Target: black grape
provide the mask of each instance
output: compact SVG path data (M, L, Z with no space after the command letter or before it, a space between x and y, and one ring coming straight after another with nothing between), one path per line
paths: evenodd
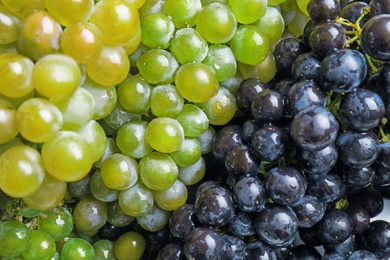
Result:
M377 216L383 211L384 205L384 200L383 195L379 191L374 188L370 186L364 189L363 189L356 193L352 194L348 194L347 199L350 204L355 204L363 206L369 213L371 219Z
M315 197L310 195L304 195L301 200L291 206L295 213L298 219L298 224L299 228L307 228L313 226L320 221L324 214L326 209L326 204L322 201Z
M256 232L254 228L253 223L254 216L250 213L238 210L236 210L236 214L235 215L229 223L228 226L229 226L229 230L233 235L241 237L253 236Z
M174 243L169 243L164 246L160 251L158 255L157 260L185 260L186 258L183 252L183 246L180 244L175 243L173 242Z
M390 224L388 221L382 220L376 220L371 222L370 226L363 234L363 240L364 238L366 244L371 251L381 251L390 252L390 236L388 235L390 231Z
M342 9L339 16L347 20L352 23L356 23L357 19L364 13L364 7L365 9L368 5L367 3L360 1L356 1L358 2L353 2L349 4ZM359 24L362 28L364 24L364 23L369 19L370 15L364 15ZM352 28L348 26L344 26L346 30L352 30Z
M369 251L365 250L357 250L350 254L347 259L350 260L362 260L360 259L369 260L378 260L378 259L375 255L375 254Z
M258 93L262 92L264 90L269 88L268 85L257 78L250 78L243 80L239 85L237 90L235 93L236 102L239 109L246 113L250 112L252 100L256 97Z
M375 168L371 166L364 167L358 168L353 168L345 166L343 170L343 179L346 185L348 192L351 193L358 191L370 185L371 184L376 173Z
M276 260L278 259L274 248L273 248L267 244L261 241L255 241L257 242L253 242L247 243L246 248L246 259L250 260L261 259Z
M312 51L315 55L321 59L325 57L327 54L335 49L341 49L345 47L346 41L346 34L342 26L334 22L323 22L314 26L310 34L309 39L309 44Z
M352 233L353 227L352 222L349 216L345 211L340 209L333 208L327 210L318 225L319 232L319 236L323 243L328 243L335 244L340 243L346 240Z
M353 235L350 235L346 240L339 243L331 244L333 243L326 243L323 245L325 252L330 253L337 253L347 255L355 250L355 247Z
M319 259L321 258L321 254L319 252L315 247L304 244L302 244L292 248L292 250L290 252L289 260L314 260Z
M238 145L228 152L225 159L225 168L227 171L227 173L234 177L250 176L254 176L258 173L259 169L259 164L256 158L252 155L250 150L248 146L244 145Z
M370 226L370 220L371 220L369 212L362 205L354 204L349 204L347 208L345 210L350 217L352 221L353 225L353 233L358 234L360 234L366 231Z
M293 62L291 74L292 74L292 78L297 81L302 80L313 80L317 79L319 75L320 65L320 60L316 58L312 52L308 52L310 53L305 53L301 55Z
M226 235L227 234L223 235L223 241L225 242L225 246L226 250L224 257L228 260L243 260L245 259L246 251L246 245L244 241L234 236Z
M340 2L337 0L310 0L308 4L307 8L310 18L314 21L318 23L319 22L332 20L336 19L339 15L341 9L340 6Z
M245 121L242 126L242 138L245 142L249 144L251 142L256 131L260 129L261 126L253 119L249 119Z
M254 177L250 176L251 177L244 177L237 181L233 189L233 199L239 209L246 212L251 212L260 211L264 206L266 202L266 196L265 191L263 187L263 183L258 177Z
M371 0L369 4L370 4L371 8L372 8L371 11L373 14L374 15L386 14L390 14L390 4L388 0Z
M276 44L274 52L275 61L277 68L278 74L283 78L288 77L291 73L292 65L296 58L300 56L301 54L305 53L307 49L305 45L299 40L294 38L283 38Z
M319 174L327 172L331 170L336 163L338 158L338 155L336 147L334 143L332 143L321 150L315 151L311 151L299 149L297 152L297 157L299 162L305 173L312 174Z
M314 196L326 203L332 202L336 200L340 195L342 191L342 186L343 184L339 176L330 172L326 172L328 173L308 175L307 178L308 182L307 189L307 194Z
M200 225L195 213L195 208L193 204L185 204L174 211L171 216L169 222L169 228L172 235L177 238L182 239L184 240L191 231L196 227Z
M251 114L255 120L261 123L274 123L278 121L283 116L284 112L283 100L282 95L278 92L274 90L268 89L269 90L264 90L258 94L253 100L251 104Z
M213 138L212 143L212 152L215 158L222 163L224 163L226 155L232 148L238 145L241 145L243 141L242 140L242 130L241 126L235 125L227 125L229 126L225 126L216 133Z

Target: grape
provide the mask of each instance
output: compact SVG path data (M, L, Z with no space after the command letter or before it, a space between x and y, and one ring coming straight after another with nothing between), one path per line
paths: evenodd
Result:
M104 202L99 200L92 196L85 198L78 201L75 207L73 212L73 216L75 227L79 230L86 232L91 231L96 231L102 227L103 227L107 220L107 204Z
M132 223L135 219L135 218L125 214L121 207L119 203L119 200L115 200L115 201L107 203L108 211L107 218L107 222L117 227L123 227L127 226Z
M180 124L183 128L184 133L185 137L199 137L206 132L209 126L209 120L206 114L198 107L192 104L184 104L181 110L175 118Z
M216 159L224 163L227 153L234 147L242 144L242 130L241 126L235 125L228 125L230 126L225 126L220 130L216 133L212 140L212 152Z
M178 179L182 182L187 186L195 184L202 180L205 174L206 170L206 163L202 156L201 156L198 161L193 164L186 167L178 167L179 172L178 175Z
M184 259L185 257L183 251L183 246L180 244L173 242L165 245L160 251L158 255L157 260L170 259Z
M344 241L350 236L353 229L351 219L345 211L338 209L330 209L326 211L324 216L319 223L319 235L321 240L325 243L339 243Z
M46 7L49 13L63 26L67 27L67 26L88 20L92 13L94 8L94 0L81 0L83 1L75 0L68 1L64 0L60 1L56 0L47 0L46 3Z
M0 128L4 130L0 133L0 144L4 144L10 141L11 141L18 135L19 131L16 114L16 110L13 107L11 103L5 100L0 99Z
M277 8L271 6L267 6L266 10L263 16L252 24L258 27L268 36L270 44L275 43L280 39L284 31L285 25L284 19L283 18L280 12Z
M373 15L385 14L389 14L390 12L390 8L389 4L385 1L381 0L371 0L369 3L372 9L374 9L371 11L375 14Z
M307 189L307 194L316 197L322 201L327 203L332 202L339 198L342 192L342 186L343 184L339 176L331 172L327 172L320 174L312 174L307 176L307 182L308 180Z
M278 70L278 73L284 77L288 77L291 73L292 64L301 54L306 52L306 47L300 40L293 38L285 38L276 43L274 54L276 66Z
M213 45L208 48L208 52L206 57L203 61L203 65L204 64L211 66L214 70L218 81L224 81L236 75L237 67L237 63L235 59L234 55L231 49L226 45Z
M141 43L142 39L142 32L140 24L135 34L130 40L125 43L121 45L124 49L127 55L132 55Z
M373 17L369 20L368 20L364 26L360 36L361 46L365 53L366 53L373 58L384 61L390 61L390 53L389 42L390 32L388 24L390 21L390 14L382 14Z
M341 9L340 4L340 2L336 0L311 0L307 5L307 11L311 19L315 22L320 23L318 22L333 20L337 18L339 14Z
M30 233L30 245L27 251L22 254L25 260L33 259L51 259L54 255L56 251L56 247L55 242L51 236L45 232L41 230L32 230Z
M165 0L164 3L163 12L171 17L174 24L176 28L193 27L195 24L197 15L202 8L202 4L201 0L180 1L170 0Z
M15 15L20 18L22 18L26 16L35 10L43 10L45 7L45 1L43 0L25 0L19 1L7 0L3 0L2 3L9 11Z
M258 173L259 169L259 164L256 158L253 156L252 151L248 146L244 145L238 145L233 148L226 154L225 163L225 168L228 174L232 175L233 177L237 177L239 178L243 176L254 176Z
M148 110L150 106L150 102L151 88L149 84L142 77L137 74L137 75L127 77L117 88L118 96L118 101L121 106L125 109L131 112L138 113L144 113Z
M178 115L181 111L184 105L184 100L183 98L175 86L171 84L166 84L164 85L159 85L154 87L151 92L150 99L151 107L151 111L155 116L160 117L174 117Z
M154 204L151 210L145 214L136 218L137 222L143 229L148 231L151 232L156 232L160 230L166 226L167 225L171 215L171 212L161 208L158 205Z
M174 36L171 41L171 45L170 50L180 64L185 64L191 62L201 62L205 59L208 52L208 47L207 42L196 29L192 28L183 28L176 31Z
M229 0L228 2L238 22L242 24L249 24L254 22L262 17L263 17L266 12L267 5L267 1L261 0L247 0L243 1L233 0Z
M156 48L167 49L170 45L170 41L173 36L175 31L175 27L173 22L168 14L162 13L154 13L141 17L140 22L142 33L142 43L147 46L151 48Z
M152 191L143 184L138 181L136 184L129 188L120 192L119 197L119 203L121 208L125 214L134 217L142 216L151 210L154 203L153 195Z
M331 143L330 145L320 150L316 151L310 151L301 149L297 151L297 156L299 159L299 163L306 173L311 174L319 174L330 171L336 163L338 158L338 153L335 144Z
M266 202L266 195L263 183L260 179L254 176L245 176L238 180L235 184L233 188L233 200L236 204L239 209L245 212L258 212L263 209Z
M114 246L115 257L116 256L119 260L133 260L140 259L144 251L146 246L145 244L145 240L139 232L130 231L120 236L116 242Z
M114 244L112 241L105 239L101 239L92 244L93 247L95 252L95 260L114 259L116 258L114 250Z
M117 190L111 189L107 187L102 179L100 170L96 170L92 175L90 181L90 189L93 196L97 199L104 202L111 202L117 200L119 196L119 190Z
M187 200L188 194L188 192L185 184L179 180L177 179L169 189L157 191L153 191L154 199L157 205L164 210L169 211L173 211L180 207L184 205Z
M90 146L92 151L92 155L93 161L94 162L98 161L103 155L106 147L107 141L106 135L103 128L102 127L98 122L94 120L90 120L88 123L76 131L85 139L85 140Z
M251 104L253 100L259 93L268 88L267 84L261 81L260 79L256 78L249 78L240 82L239 86L235 94L236 104L237 102L237 107L244 112L249 112L251 109Z
M318 79L319 75L321 61L316 58L314 54L315 53L309 52L311 53L305 53L301 55L294 61L292 65L291 72L293 79L297 81L304 80L314 80Z
M146 129L146 137L148 142L151 147L160 152L165 153L169 153L177 151L181 148L184 140L184 132L183 128L177 120L171 118L162 117L158 118L155 118L151 121L149 123Z
M116 143L115 140L110 137L106 137L106 146L103 154L99 160L94 163L94 166L98 168L101 168L102 163L111 155L116 153L120 153L121 152Z
M260 123L274 123L280 120L284 113L284 109L282 97L278 91L267 89L262 91L252 100L251 105L251 114L255 120Z
M61 259L86 259L91 260L95 259L95 252L91 244L87 241L81 238L71 238L70 240L66 241L62 249L61 254Z
M321 220L325 212L326 208L326 204L322 201L315 197L311 195L304 195L299 201L291 205L291 207L294 211L297 217L298 221L298 228L307 228L312 227Z
M201 134L198 138L199 142L200 141L202 149L202 154L207 154L212 151L212 144L213 138L216 132L212 126L210 124L208 128L202 135Z
M276 254L275 249L274 249L266 243L259 240L258 241L252 242L247 243L246 248L246 257L248 258L259 259L263 258L268 259L278 259Z
M20 255L28 250L30 246L31 234L29 229L22 223L16 220L11 220L0 223L0 245L1 243L0 251L0 255L6 257L15 257Z
M103 118L103 122L99 121L107 134L113 134L117 132L117 130L127 122L132 121L137 121L141 120L142 116L141 114L127 111L118 102L113 110L107 116Z
M253 78L257 78L266 83L270 82L274 77L276 75L277 71L274 55L273 55L272 51L269 51L268 55L266 57L261 63L254 66L252 65L246 64L239 62L237 62L239 71L244 79Z
M56 241L63 239L71 234L74 224L73 217L69 210L61 206L56 206L51 209L43 211L37 218L38 224L38 228L46 232Z
M170 154L171 158L174 160L177 165L183 167L187 167L194 164L195 163L200 159L202 153L200 141L196 138L185 138L180 149L171 153Z

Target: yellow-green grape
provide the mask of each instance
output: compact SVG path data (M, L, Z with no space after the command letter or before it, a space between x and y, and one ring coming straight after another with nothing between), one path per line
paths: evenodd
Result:
M0 45L7 44L17 41L18 31L18 27L20 23L20 20L6 9L2 6L0 6Z
M178 150L174 152L170 153L171 158L173 159L178 166L184 167L189 166L193 164L198 161L202 154L202 151L200 141L196 138L185 138L183 142L182 147Z
M95 252L91 244L86 240L81 238L76 237L70 239L66 241L61 251L61 259L66 260L64 259L91 260L95 260Z
M254 22L259 19L265 14L268 2L267 0L228 0L229 5L231 8L238 22L242 24L249 24Z
M99 240L98 240L92 245L94 249L95 253L95 260L99 260L116 259L115 253L114 250L114 242L111 241L107 239L101 239Z
M51 209L43 211L37 218L38 225L38 229L42 230L49 234L56 242L70 235L74 226L73 216L67 208L61 206L57 206Z
M8 142L15 138L18 135L19 131L16 115L16 111L12 104L6 100L0 99L0 129L2 129L0 132L0 144L3 144Z
M25 203L30 207L39 210L48 210L53 208L59 205L64 198L67 186L66 182L57 179L53 177L49 174L46 174L44 180L40 186L35 192L28 196L22 198Z
M130 62L128 57L125 51L122 46L116 46L114 47L104 46L98 57L94 62L88 63L86 65L87 72L89 77L95 82L104 86L115 86L125 80L129 72L130 68Z
M68 98L77 89L81 82L82 76L81 70L76 61L69 57L63 54L50 54L40 59L35 65L32 72L32 83L36 91L40 94L52 100L63 100Z
M42 10L44 9L46 4L46 0L16 0L18 1L12 0L2 0L2 4L12 13L18 17L23 18L34 11Z
M122 153L137 159L139 159L143 157L154 150L149 144L146 139L146 131L148 124L146 121L139 120L133 121L128 122L121 126L117 133L116 137L116 141L119 148Z
M22 254L25 260L46 259L51 259L54 255L56 251L56 246L55 242L51 236L47 233L45 231L39 230L31 230L30 233L30 245L28 249Z
M120 206L119 201L120 200L117 200L112 202L107 203L108 209L108 217L107 221L111 224L117 227L124 227L129 225L136 219L126 214L125 213Z
M237 60L243 63L252 65L256 65L262 62L267 56L270 50L270 46L268 38L264 32L260 30L257 26L251 25L242 25L237 29L236 33L230 42L230 46Z
M310 1L311 0L296 0L296 3L300 11L306 15L309 16L307 9L307 6Z
M107 139L104 130L100 124L96 121L92 120L77 130L77 134L78 132L87 142L90 146L92 151L92 155L93 161L94 162L98 161L103 155L105 151L107 143Z
M209 127L202 135L198 137L199 142L200 141L202 149L202 154L206 154L212 151L212 140L216 133L215 129L210 125L209 126Z
M275 61L275 58L272 52L270 51L268 55L264 61L259 64L254 66L238 62L238 67L244 79L251 78L258 78L263 82L267 83L272 80L275 75L276 75L277 69Z
M61 25L66 27L75 23L87 21L91 15L94 9L94 0L46 0L46 8L48 11Z
M17 136L10 141L3 144L0 144L0 155L2 154L10 148L16 146L21 145L25 145L24 140L23 140L18 136Z
M118 86L117 90L118 92L118 101L121 106L125 109L131 112L145 114L150 107L150 103L151 87L148 82L144 79L138 74L136 75L130 76Z
M186 203L188 197L188 193L186 185L178 179L175 182L171 187L165 190L159 191L153 191L154 198L157 205L162 209L168 211L173 211L175 210Z
M101 33L99 29L93 24L88 22L80 22L66 27L61 36L60 41L61 48L64 53L72 58L79 63L83 64L95 61L98 57L104 45Z
M143 215L136 218L137 222L141 227L147 231L152 232L156 232L162 229L168 224L171 214L171 212L162 208L155 204L154 204L152 209L147 213Z
M299 10L297 10L294 17L291 21L287 26L288 31L295 37L297 38L303 34L306 23L310 20L310 17L306 14L302 12Z
M107 203L99 200L92 196L89 196L78 201L73 211L73 217L76 228L82 231L94 231L99 229L104 226L107 221Z
M60 36L62 33L62 27L48 12L44 11L37 11L33 12L27 16L21 21L19 29L19 33L17 41L18 47L21 53L27 56L31 59L35 61L45 56L45 55L55 53L59 51L60 47Z
M234 95L228 90L220 86L218 94L211 98L205 102L200 103L196 103L197 106L203 110L210 120L210 124L215 125L224 125L228 123L234 116L237 110L237 106Z
M224 81L220 82L220 86L223 87L224 87L229 90L232 94L235 94L237 90L238 89L241 82L242 82L243 78L239 69L237 69L236 74L232 77ZM238 66L238 63L237 64Z
M152 191L143 184L141 182L137 182L137 183L128 189L121 191L118 199L120 206L124 213L132 217L137 217L147 213L151 210L154 204L154 200Z
M62 115L59 109L52 103L46 99L37 97L26 100L17 110L16 116L19 127L19 131L24 138L32 142L37 143L42 143L51 140L61 128L63 122Z
M138 113L130 112L126 110L120 106L119 101L116 106L112 112L102 120L110 127L115 130L118 130L121 126L127 122L141 120L142 116L142 115Z
M216 77L218 81L223 81L228 79L232 77L236 74L237 68L237 63L233 53L229 46L225 45L213 45L209 47L208 52L206 57L202 63L208 65L214 69Z
M88 77L86 79L82 87L86 89L91 94L94 99L94 114L93 119L98 120L103 118L107 116L115 109L117 102L117 91L115 86L103 86L95 82Z
M7 257L16 257L27 251L30 245L31 235L30 231L25 224L17 220L8 220L0 223L0 256Z
M62 114L63 121L62 130L77 130L81 127L85 125L93 119L94 113L95 102L93 97L87 89L83 88L77 88L68 99L59 101L53 101L53 104L58 107Z
M201 1L203 6L216 2L226 5L228 5L228 0L203 0Z
M231 39L235 33L237 25L237 21L235 16L231 9L227 6L223 4L215 2L208 5L204 6L198 14L196 22L196 28L200 33L209 43L218 44L225 43L231 40Z
M139 13L140 17L153 13L161 13L165 4L165 0L146 0L142 7L139 9Z
M202 62L205 58L208 52L208 46L207 42L200 34L196 29L192 28L184 28L176 31L175 35L171 41L171 45L170 50L180 64L185 64L189 62Z
M140 177L143 184L147 187L152 190L163 190L167 189L172 186L177 179L178 175L178 167L172 158L168 154L155 151L148 154L141 159L139 163Z
M92 163L93 163L91 147L80 134L70 131L59 131L52 139L44 143L41 153L42 153L42 158L47 172L57 179L68 182L73 182L81 179L87 175L92 167Z
M150 48L148 47L141 42L140 43L136 50L129 56L131 67L137 67L137 62L140 57L144 54L152 48Z
M146 0L126 0L129 2L133 5L138 9L139 9L145 4Z
M218 93L219 85L218 80L213 70L208 66L204 64L195 62L185 64L179 68L176 74L175 80L175 84L177 88L182 95L185 99L191 102L203 102L208 100L214 96Z
M279 6L281 10L286 12L295 11L299 9L299 7L297 5L297 1L295 0L286 0L281 3L280 4Z
M127 156L123 154L118 153L110 156L102 163L101 170L101 177L105 185L109 188L117 190L124 190L129 188L135 185L138 180L139 176L139 167L138 163L134 158Z
M170 41L175 31L175 27L171 19L167 14L163 13L154 13L141 17L140 22L142 33L142 43L151 48L160 48L165 49L170 46Z
M137 67L141 76L150 84L167 84L173 82L175 73L179 67L179 65L173 54L165 50L159 49L152 49L141 55L137 61Z
M183 128L185 136L186 137L198 137L200 136L208 129L209 125L209 120L207 116L201 109L196 106L192 104L185 104L180 112L176 117L176 120L180 123Z
M184 138L184 131L182 127L178 121L174 119L165 117L158 117L160 118L155 118L150 121L147 127L146 132L146 138L150 146L157 151L164 153L170 153L178 150L181 148Z
M103 39L104 44L110 46L115 46L119 45L124 44L130 40L137 32L140 21L138 11L136 7L133 4L126 0L103 0L95 5L95 9L89 21L95 24L99 28L102 33Z
M12 197L19 198L25 197L34 193L39 188L43 181L45 176L45 168L40 153L33 148L25 145L18 145L10 148L0 156L0 188L3 192Z
M103 162L110 156L116 153L121 153L121 151L118 147L114 139L110 137L107 137L106 140L106 146L103 154L99 160L94 163L94 165L95 167L100 169L102 165Z
M115 254L118 259L119 260L137 260L141 258L144 252L146 247L146 243L144 238L143 237L140 233L134 231L130 231L120 236L116 242L114 246L114 248Z
M189 186L197 183L202 180L205 174L206 170L206 164L204 158L201 156L197 162L189 166L185 167L177 167L179 168L179 172L178 179L184 184Z
M270 44L276 43L281 37L283 34L285 26L284 20L282 15L279 10L274 7L268 6L264 15L258 20L253 23L253 25L255 25L261 29L267 36Z
M184 100L183 98L175 86L171 84L161 85L155 86L152 90L150 98L151 107L151 111L155 116L160 117L175 117L182 109L184 105Z
M201 0L188 0L184 1L170 0L165 0L164 9L163 7L163 12L171 17L174 24L176 28L193 27L196 22L196 18L199 12L202 8Z
M130 40L125 43L121 45L124 49L127 55L131 55L138 47L140 44L142 40L142 32L140 24L135 34Z

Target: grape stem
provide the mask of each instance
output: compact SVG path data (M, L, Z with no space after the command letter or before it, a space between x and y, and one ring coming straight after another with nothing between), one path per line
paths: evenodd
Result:
M346 129L347 127L344 123L339 113L339 109L340 103L344 95L344 93L337 93L335 97L332 99L333 95L334 97L334 93L333 91L329 91L327 94L327 104L326 106L328 110L332 113L342 126L343 129Z
M381 142L384 143L389 142L390 140L390 135L389 133L385 133L384 129L383 128L387 123L388 122L387 118L384 117L381 121L381 122L378 127L379 131L379 135L380 135L379 137Z

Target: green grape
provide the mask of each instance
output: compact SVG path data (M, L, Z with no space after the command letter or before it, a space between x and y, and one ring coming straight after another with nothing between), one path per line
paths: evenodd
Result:
M213 3L217 2L225 5L228 5L228 0L202 0L202 4L203 6Z
M70 131L59 131L52 139L44 143L41 151L44 164L47 172L57 179L68 182L78 181L88 174L92 166L93 162L91 147L80 134Z
M22 254L25 260L47 259L46 260L52 259L56 251L56 246L55 242L51 236L45 232L41 230L34 230L30 231L30 245L27 251L26 251Z
M191 102L202 102L206 101L212 97L217 94L219 86L218 80L212 68L206 65L199 63L193 62L195 63L189 63L182 65L176 73L175 82L176 87L185 99Z
M116 106L112 112L102 120L110 127L117 130L123 125L127 122L132 121L136 121L141 120L142 116L138 113L130 112L124 109L118 102Z
M242 24L249 24L254 22L259 19L265 14L268 2L268 0L228 0L230 6L238 22Z
M32 194L22 198L25 203L32 208L39 210L47 210L52 208L60 204L63 199L65 195L67 186L66 182L58 180L50 175L51 174L46 174L43 182L37 190Z
M140 21L138 11L136 7L128 1L124 0L103 0L96 4L94 11L89 21L95 24L99 28L102 33L103 39L104 44L110 46L115 46L123 44L127 42L135 35L139 25Z
M119 196L119 191L117 190L112 189L106 186L104 182L101 177L101 171L98 169L92 174L90 182L90 189L93 196L97 199L104 202L111 202L117 200Z
M176 180L178 176L178 167L174 161L169 154L159 152L155 151L155 152L150 153L144 157L139 161L140 179L145 186L152 190L163 190L167 189L173 185Z
M0 223L0 256L9 257L18 256L27 251L30 245L31 235L30 230L23 223L16 220L9 220L4 222Z
M20 22L19 18L15 16L5 8L2 6L0 6L0 18L1 16L0 23L0 45L12 43L16 41L18 36L18 27L20 23Z
M0 100L0 129L3 129L0 133L0 144L4 144L10 141L16 137L18 135L19 131L16 115L16 111L11 103L5 100L1 99Z
M48 12L44 11L35 11L37 12L32 12L21 21L20 26L18 31L18 35L17 44L19 49L22 54L27 56L34 61L38 60L46 55L51 54L58 52L60 48L59 39L62 32L62 27Z
M45 175L45 168L40 153L33 148L26 145L18 145L10 148L0 156L0 189L9 196L17 198L21 198L33 194L43 182Z
M132 68L137 67L137 62L141 55L145 54L145 53L151 49L151 48L148 47L141 42L136 49L137 50L134 50L132 54L129 55L130 63ZM142 32L141 33L142 35Z
M144 229L150 232L156 232L162 229L168 224L171 214L171 212L167 210L163 209L156 205L153 205L153 208L147 213L143 215L136 218L138 224Z
M158 48L165 49L170 46L170 41L175 31L175 26L171 19L167 14L163 13L154 13L141 17L140 22L142 33L142 43L151 48Z
M138 47L141 43L142 39L142 32L140 24L135 34L130 40L125 43L121 45L124 49L127 55L131 55Z
M311 0L297 0L296 3L300 11L306 15L307 16L309 16L307 9L307 6L310 1Z
M118 190L124 190L129 188L136 184L138 180L139 172L139 167L138 163L134 158L127 156L123 154L118 153L110 156L102 163L101 170L101 177L104 183L108 188Z
M196 23L196 28L200 33L209 43L216 44L226 43L231 40L236 30L237 25L237 21L235 16L231 9L226 5L216 2L210 4L203 7L199 12L197 16Z
M126 0L129 2L138 9L139 9L143 6L146 1L147 0Z
M276 6L280 4L281 4L287 0L268 0L268 6Z
M199 12L202 8L201 0L188 0L184 1L170 0L165 0L163 12L171 17L174 24L176 28L193 27L196 22L196 18Z
M154 198L157 205L162 209L166 211L173 211L175 210L186 203L188 197L188 193L187 188L185 184L179 180L176 180L174 184L169 188L165 190L159 191L153 191ZM137 218L138 222L140 221Z
M173 159L178 166L186 167L191 165L198 161L201 156L202 152L201 145L198 139L194 137L192 138L185 138L180 149L174 152L170 153L171 158Z
M171 45L170 50L180 64L185 64L191 62L202 62L205 58L208 52L208 46L207 42L196 29L192 28L184 28L177 30L172 40L171 41Z
M231 49L226 45L213 45L210 46L206 57L203 61L203 65L204 64L208 65L214 69L216 77L218 81L223 81L228 79L232 77L236 74L237 68L237 63L233 53Z
M238 62L238 67L244 79L251 78L258 78L263 82L267 83L273 79L276 74L277 70L276 64L275 62L275 58L272 52L270 51L268 55L264 61L259 64L255 66Z
M260 30L257 26L251 25L243 25L238 28L236 33L230 42L230 46L237 60L243 63L252 65L256 65L262 62L267 56L270 50L270 46L269 41L265 33Z
M128 189L121 191L118 198L119 204L124 213L132 217L137 217L147 213L151 210L154 204L154 200L152 191L143 184L138 182Z
M109 115L114 109L117 103L117 91L114 86L110 86L106 87L99 84L93 81L87 76L86 79L82 87L88 90L94 99L94 114L93 119L98 120L103 118Z
M146 0L142 7L139 9L139 13L140 17L146 16L146 15L154 13L161 13L165 4L165 0Z
M197 183L202 180L205 174L206 170L206 165L205 161L203 157L200 157L198 161L195 163L189 166L185 167L178 167L179 171L178 179L184 184L189 186Z
M8 97L15 98L19 98L27 95L32 92L34 88L31 81L32 73L34 67L34 63L28 58L19 54L13 53L4 53L0 55L0 69L2 72L2 76L0 79L0 93Z
M103 162L110 156L116 153L120 153L121 151L117 145L115 140L113 138L109 137L107 137L106 140L106 146L103 154L99 160L94 163L94 165L95 167L100 169L102 165Z
M138 74L131 76L127 77L125 81L120 84L117 89L118 93L118 101L121 106L125 109L131 112L138 113L146 113L150 106L151 87L148 82L144 79Z
M274 7L268 6L264 15L258 20L252 24L260 28L267 36L270 44L276 43L281 37L283 34L285 26L284 20L282 15L279 10Z
M94 120L91 120L90 122L86 124L77 131L77 133L81 135L90 146L92 151L92 155L93 161L94 162L98 161L103 155L105 151L106 147L107 139L104 130L98 122Z
M152 90L150 98L151 108L151 112L157 117L175 117L182 109L184 105L184 100L183 98L174 85L170 84L161 85L155 86Z
M304 13L299 10L297 10L294 17L291 21L287 26L287 28L292 35L297 38L302 35L303 35L304 29L307 23L310 19L310 17Z
M175 73L179 67L179 65L173 54L165 50L159 49L151 49L140 56L137 62L137 67L141 76L150 84L167 84L173 82Z
M131 224L135 219L135 218L128 215L123 211L119 203L119 200L115 200L117 201L110 202L107 204L108 210L108 216L107 221L111 224L117 227L125 227Z
M92 172L91 172L85 176L81 179L67 184L67 192L70 199L71 200L75 198L80 199L88 197L92 195L90 188L90 182L92 174Z
M32 72L32 83L35 89L42 95L53 100L63 100L69 98L73 92L77 89L81 82L82 76L80 68L75 60L63 54L49 54L39 60L35 65Z
M297 1L295 0L286 0L281 3L280 4L279 6L281 10L286 12L295 11L299 9L299 7L297 5ZM288 24L287 22L286 24Z
M77 228L82 231L92 231L97 230L104 226L107 221L107 203L99 200L92 196L81 199L78 201L73 211L73 215L74 223Z
M31 207L24 202L24 200L22 200L20 204L20 208L19 212L22 217L29 218L34 218L40 215L42 211L43 210L39 210ZM2 192L0 196L2 195L4 196Z
M66 27L61 36L60 41L61 48L64 53L72 58L79 63L83 64L95 61L98 57L103 47L103 41L101 33L97 27L93 24L88 22L80 22Z
M46 7L48 11L61 25L66 27L75 24L79 22L83 22L89 19L94 9L94 0L46 0Z
M212 141L214 136L216 132L214 128L210 125L209 125L208 129L200 136L198 138L199 142L200 141L202 149L202 154L206 154L212 151Z
M149 144L146 139L146 131L148 124L146 121L137 120L139 121L131 121L126 123L121 126L117 133L116 137L116 141L119 148L122 153L134 158L139 159L143 157L154 150Z
M45 8L46 0L17 0L19 1L11 0L1 0L2 4L12 13L18 17L23 18L34 11L38 10L42 10Z
M13 98L8 96L6 96L0 93L0 99L5 100L9 102L13 105L14 108L18 108L23 102L34 97L35 96L35 92L34 90L25 95L17 98Z
M106 86L115 86L119 84L124 80L125 80L129 72L130 66L130 62L128 57L123 47L119 46L112 47L108 46L104 46L97 59L93 62L87 63L86 67L88 75L92 80L101 85Z
M203 110L210 120L210 124L215 125L224 125L228 123L234 116L237 110L237 106L234 95L228 90L220 86L218 94L206 101L207 102L197 103L196 105Z
M116 257L120 260L137 260L141 258L145 250L146 245L146 241L140 233L133 231L129 231L131 232L127 232L119 237L114 246L114 249Z
M95 253L95 260L111 260L116 259L115 253L114 250L114 242L111 241L106 239L102 239L97 241L91 246L93 246Z
M236 72L236 74L232 77L224 81L220 82L220 86L223 87L224 87L229 90L234 95L239 87L239 86L243 79L241 72L240 73L239 68ZM238 64L237 62L237 66L238 68Z
M192 104L185 104L182 109L176 117L176 120L180 123L183 128L185 137L198 137L202 135L208 128L209 124L209 120L207 116L201 109L196 106Z
M81 238L72 238L65 242L65 243L62 249L61 254L61 260L70 260L68 259L77 260L95 260L95 253L94 249L91 244L87 241Z
M165 117L161 117L159 118L155 118L150 121L147 127L146 132L146 138L150 146L154 149L160 152L164 153L168 153L176 151L180 149L184 139L184 131L182 127L178 121L174 119Z

